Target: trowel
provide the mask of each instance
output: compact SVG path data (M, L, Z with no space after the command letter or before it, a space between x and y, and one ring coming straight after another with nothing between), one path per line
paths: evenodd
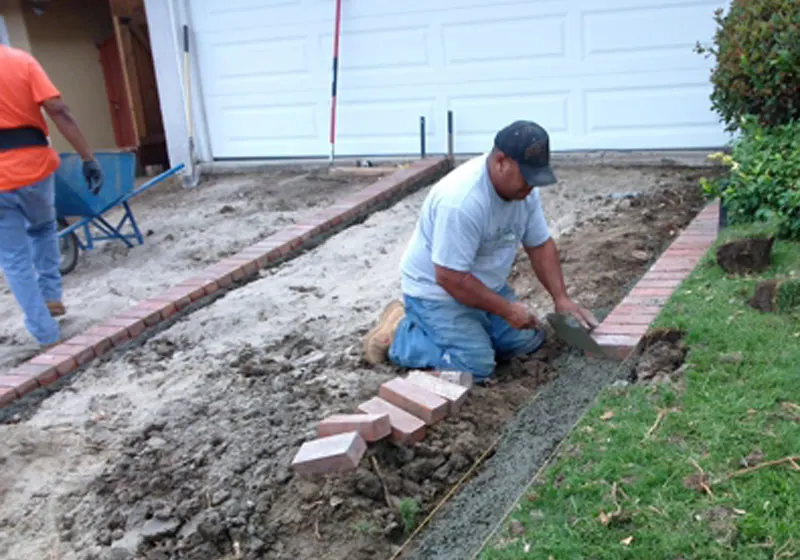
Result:
M546 318L559 338L569 345L595 355L604 355L604 351L592 337L588 331L582 327L578 321L572 315L555 312L547 314Z

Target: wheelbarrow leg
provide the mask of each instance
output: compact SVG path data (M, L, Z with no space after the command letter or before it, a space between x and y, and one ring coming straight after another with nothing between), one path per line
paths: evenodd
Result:
M93 220L95 226L106 234L108 239L118 239L125 243L128 248L133 248L133 246L123 233L121 233L118 229L113 227L106 219L101 216L96 216Z
M125 210L125 216L123 219L123 223L126 219L130 221L135 237L140 245L143 244L144 240L134 215L127 201L122 203Z
M86 250L92 250L94 247L94 242L93 235L90 229L90 221L87 221L83 226L84 234L86 241Z

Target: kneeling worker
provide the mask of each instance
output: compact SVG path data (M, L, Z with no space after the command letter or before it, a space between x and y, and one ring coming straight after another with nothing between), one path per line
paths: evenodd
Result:
M550 235L541 205L537 188L557 183L550 165L549 136L543 128L531 121L516 121L498 132L491 153L473 159L455 169L434 186L423 203L421 214L401 263L401 284L404 302L393 301L384 310L376 327L367 335L364 347L365 359L374 365L389 360L404 368L467 371L479 382L490 378L497 360L534 353L544 343L544 332L538 328L536 317L520 302L507 282L518 249L521 244L530 259L534 273L552 297L556 311L572 314L587 328L599 324L591 312L571 300L565 288L557 247Z

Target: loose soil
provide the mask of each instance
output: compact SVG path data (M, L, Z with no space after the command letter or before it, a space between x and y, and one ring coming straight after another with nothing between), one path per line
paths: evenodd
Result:
M777 278L759 282L756 286L753 295L748 301L748 305L757 310L763 312L774 312L787 313L795 311L800 308L800 280L793 278Z
M720 246L717 250L717 262L727 273L738 275L759 273L769 269L771 262L771 253L774 242L774 237L754 237L731 241Z
M641 345L641 353L636 361L634 380L638 383L653 384L674 380L680 374L688 349L684 341L685 333L680 331L665 329L650 331Z
M319 480L303 480L287 468L300 443L314 436L316 422L329 413L351 411L362 400L375 394L380 384L401 372L391 365L368 367L360 358L361 340L388 299L399 296L397 265L412 232L425 189L333 238L323 245L180 320L137 347L122 350L77 374L63 390L38 401L35 394L2 412L0 470L17 475L0 478L0 554L5 558L132 558L164 559L273 558L379 558L389 556L404 538L404 523L397 510L400 499L411 498L420 505L419 522L515 417L506 439L528 455L505 462L502 446L473 483L458 497L473 505L449 525L432 527L428 558L463 557L464 547L478 543L537 467L618 368L611 362L594 362L592 367L551 339L537 355L501 366L491 387L476 387L458 415L431 427L424 442L404 449L383 443L371 447L358 472ZM702 205L697 184L701 172L684 169L562 168L560 186L542 191L546 214L559 241L570 294L602 315L612 307ZM511 280L521 297L542 315L553 307L522 259L516 265ZM495 478L502 490L481 490L480 477ZM540 392L532 406L522 407Z
M70 315L60 320L64 338L73 336L124 308L155 295L206 266L222 259L319 209L324 208L351 191L377 180L380 176L330 175L323 169L289 169L277 168L252 175L236 175L207 178L197 189L185 189L178 178L165 181L132 200L131 205L145 239L144 245L129 249L119 241L97 243L94 250L80 253L78 267L64 278L64 300ZM7 370L37 353L39 348L23 326L23 315L0 274L0 371ZM122 213L115 211L106 215L111 223L117 223Z

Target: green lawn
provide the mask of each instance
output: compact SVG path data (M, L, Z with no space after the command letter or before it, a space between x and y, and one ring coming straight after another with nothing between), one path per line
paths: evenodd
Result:
M685 381L680 384L606 390L572 433L559 458L530 488L480 557L484 559L553 558L557 560L578 558L717 559L800 558L800 462L763 466L767 462L800 455L800 321L797 316L762 314L745 305L758 279L729 279L715 264L710 252L665 308L656 326L684 329L689 347ZM766 276L800 274L800 244L776 243L773 253L774 267ZM731 477L746 465L759 465L763 468ZM741 234L744 230L730 230L726 236Z

